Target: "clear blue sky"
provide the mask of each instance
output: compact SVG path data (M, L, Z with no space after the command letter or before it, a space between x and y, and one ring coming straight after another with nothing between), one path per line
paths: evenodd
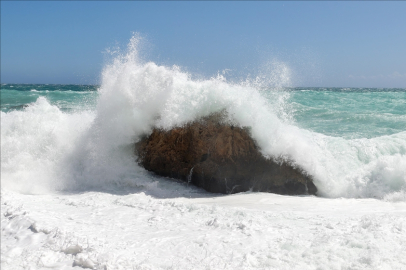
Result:
M300 2L271 1L267 2L151 2L63 1L21 2L1 1L1 83L61 83L88 84L99 83L101 70L106 62L106 49L118 46L125 48L134 31L140 33L146 40L144 58L165 65L177 65L193 74L209 77L225 69L231 69L229 77L242 78L248 74L255 75L267 62L276 60L286 63L293 72L292 80L293 86L381 87L406 87L406 2L338 2Z

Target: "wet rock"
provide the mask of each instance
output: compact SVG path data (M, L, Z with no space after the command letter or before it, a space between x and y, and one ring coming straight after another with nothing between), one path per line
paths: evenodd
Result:
M218 116L212 116L180 127L174 128L168 131L156 129L149 135L140 140L136 145L135 150L138 157L138 162L146 169L162 176L177 178L205 189L210 192L229 194L251 190L293 195L306 194L316 194L317 190L311 178L299 168L292 166L288 162L266 159L260 152L254 141L250 136L247 128L236 127L231 124L222 122Z
M27 104L21 104L23 105L10 106L9 109L12 110L22 110L30 106Z

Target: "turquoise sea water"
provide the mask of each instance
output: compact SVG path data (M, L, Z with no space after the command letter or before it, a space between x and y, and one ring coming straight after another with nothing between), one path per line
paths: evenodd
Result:
M370 138L394 134L406 130L406 89L395 88L287 88L283 90L287 95L285 111L299 127L327 135L341 137L348 139L363 138ZM33 103L40 97L46 98L50 104L54 105L64 112L96 109L99 85L42 85L20 84L2 84L1 89L1 111L6 112L14 110L22 110L26 106ZM272 98L272 90L262 91L265 98Z
M295 88L291 93L290 101L294 111L294 117L299 126L321 133L332 136L338 136L346 138L371 138L386 135L394 134L406 130L406 89L381 89L359 88Z
M97 86L91 85L55 85L49 84L45 85L29 84L1 84L1 111L6 112L18 109L22 109L26 106L36 101L40 97L44 97L52 104L56 105L61 111L69 111L77 109L94 109L97 95Z

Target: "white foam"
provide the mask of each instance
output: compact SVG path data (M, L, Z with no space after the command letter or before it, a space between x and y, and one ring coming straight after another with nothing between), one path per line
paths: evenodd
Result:
M8 113L1 112L1 171L2 187L29 193L35 193L64 188L64 181L63 168L66 166L65 161L66 157L75 149L77 141L92 121L94 117L91 112L85 112L69 114L64 114L55 106L50 105L45 98L39 97L35 103L28 107L23 111L12 111Z
M202 198L170 198L160 199L135 192L126 195L101 192L89 192L69 194L35 195L26 195L2 190L1 196L2 256L1 269L78 269L74 266L95 269L299 269L402 269L406 264L404 249L406 242L406 202L393 203L371 199L328 199L309 196L284 196L266 193L243 193L226 196L213 196Z

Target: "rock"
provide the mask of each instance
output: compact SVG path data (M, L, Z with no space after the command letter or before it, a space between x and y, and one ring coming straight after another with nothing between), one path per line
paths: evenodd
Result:
M13 110L22 110L28 107L30 105L26 104L24 104L20 105L12 106L8 109Z
M316 194L317 190L311 178L300 169L291 165L285 161L277 161L265 158L259 151L247 128L240 128L228 123L224 123L219 115L215 115L188 124L183 127L177 127L168 131L156 129L148 136L141 139L136 145L135 150L138 157L138 162L146 169L162 176L177 178L205 189L210 192L229 194L249 190L293 195L306 194Z

